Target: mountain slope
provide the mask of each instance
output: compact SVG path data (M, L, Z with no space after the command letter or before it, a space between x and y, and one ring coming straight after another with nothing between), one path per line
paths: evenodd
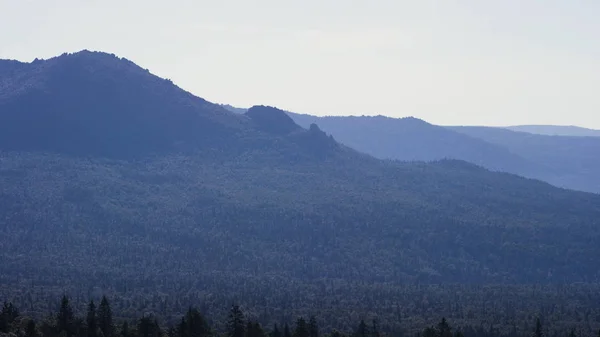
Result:
M283 308L297 297L324 306L340 297L351 298L361 311L388 301L400 302L402 295L392 291L398 283L553 283L598 281L600 196L558 189L547 184L502 173L494 173L462 161L446 160L430 163L410 163L377 160L340 144L312 123L307 130L298 126L280 109L259 105L242 114L233 114L149 74L125 60L105 54L85 52L19 66L2 75L0 114L3 130L19 129L0 137L0 273L0 290L17 294L33 285L62 290L101 288L129 295L154 290L184 298L200 288L210 302L217 296L245 295L262 308ZM361 299L365 288L377 296L366 302Z
M342 143L360 151L382 159L394 159L412 161L429 161L447 158L464 160L494 170L512 172L532 172L536 169L535 165L501 147L437 126L433 125L412 117L398 119L381 116L343 117L319 117L290 113L291 117L301 126L305 126L311 123L316 123L326 132L331 134Z
M348 116L340 117L332 116L320 117L309 115L286 112L297 123L307 129L312 123L317 124L326 132L334 136L336 140L350 147L381 159L392 159L408 161L432 161L447 158L464 160L493 170L513 172L530 172L536 169L535 165L499 146L455 132L444 127L436 126L412 117L399 119L382 116ZM247 110L228 105L222 105L226 110L240 114Z
M334 136L336 140L350 147L381 159L393 159L407 161L433 161L448 158L464 160L493 170L513 172L530 172L540 168L524 159L497 145L472 137L411 117L398 119L381 116L332 116L320 117L309 115L286 112L297 123L307 129L312 123L317 124L326 132ZM242 114L247 110L229 105L222 105L222 107L234 113Z
M591 129L574 126L565 126L543 125L521 125L515 126L506 127L506 129L519 132L525 132L534 134L556 136L566 136L589 137L600 137L600 130Z
M221 108L181 90L169 81L156 77L127 60L108 57L104 54L84 51L76 54L68 54L48 60L24 64L4 61L0 90L0 142L3 148L13 150L44 150L78 154L97 154L113 156L127 156L154 151L168 151L180 144L188 144L212 142L224 145L225 137L240 130L245 121ZM128 147L121 147L124 142Z
M305 126L311 123L316 123L342 143L365 153L384 159L433 161L448 158L464 160L492 170L507 172L545 181L560 187L596 193L600 193L600 166L596 155L600 149L600 138L584 137L554 137L515 132L502 128L468 127L443 127L430 124L416 118L392 118L381 116L371 117L365 116L321 117L287 112L300 125ZM240 112L237 108L228 107L229 111Z
M452 129L470 136L501 146L518 155L529 159L551 169L551 173L538 175L540 178L559 186L593 192L600 193L600 158L598 154L600 150L600 137L574 137L538 135L522 132L516 132L499 128L473 127L453 127Z

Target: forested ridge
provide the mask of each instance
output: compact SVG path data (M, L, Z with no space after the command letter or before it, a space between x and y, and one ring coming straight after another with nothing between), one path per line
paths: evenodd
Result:
M193 95L128 61L109 54L84 52L28 63L0 61L0 299L8 300L38 320L56 309L61 295L68 293L74 309L82 318L89 300L109 293L116 316L131 321L150 311L165 325L176 322L191 305L215 320L225 316L230 303L240 303L248 315L269 329L276 323L292 325L298 317L316 316L324 330L340 329L349 333L361 319L378 318L383 330L413 334L445 317L457 326L490 327L508 335L513 327L520 335L528 332L536 317L544 317L557 335L574 327L588 335L598 327L599 317L600 196L560 189L539 181L489 171L463 161L443 160L430 163L378 160L342 145L314 124L302 129L281 110L257 105L241 116Z
M433 161L447 158L463 160L476 164L491 170L514 173L519 175L542 180L560 187L596 193L600 193L600 161L597 155L600 151L600 137L586 136L555 136L518 132L522 128L478 127L454 127L433 125L414 117L394 118L383 116L317 116L287 112L294 121L305 128L315 122L326 132L333 135L338 141L355 149L381 159L414 160ZM599 131L565 127L556 127L557 132L570 130L589 135L596 135ZM236 108L229 105L222 105L229 111L240 114L245 113L246 109Z

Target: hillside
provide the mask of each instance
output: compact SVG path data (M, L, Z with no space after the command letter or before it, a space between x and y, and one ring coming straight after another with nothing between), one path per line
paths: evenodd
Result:
M326 132L331 134L342 143L360 151L382 159L395 159L409 161L432 161L447 158L464 160L497 171L530 173L539 169L535 165L499 146L434 125L412 117L396 119L383 116L339 117L332 116L322 117L290 113L291 117L301 126L306 126L312 123L316 123Z
M315 123L342 143L353 148L381 159L393 159L407 161L433 161L443 159L457 159L467 161L491 170L511 173L548 182L559 187L595 193L600 193L600 165L595 154L600 153L600 137L577 137L536 135L523 132L515 132L504 128L470 127L444 127L433 125L415 118L392 118L381 116L347 116L339 117L333 116L321 117L287 112L299 125L304 126ZM238 113L244 110L226 106L230 111Z
M600 130L591 129L574 126L566 126L544 125L521 125L517 126L510 126L505 128L507 129L519 132L525 132L534 134L554 136L565 136L588 137L600 137Z
M512 153L503 147L438 126L430 124L419 119L411 117L398 119L382 116L332 116L320 117L309 115L286 112L297 123L306 128L311 124L316 123L326 132L334 136L336 140L361 152L383 159L392 159L406 161L433 161L443 159L455 159L464 160L492 170L519 173L523 175L533 175L538 171L546 169L529 161L524 158ZM244 113L244 109L223 105L225 109L235 113Z
M258 105L238 115L188 93L126 60L102 53L80 52L29 64L0 62L0 230L0 295L23 298L26 291L39 288L86 293L98 287L131 298L153 291L185 299L200 292L207 306L243 297L257 308L273 315L283 309L329 308L343 299L345 309L359 311L388 308L404 299L397 287L402 284L555 284L599 281L600 196L560 189L541 182L502 173L494 173L463 161L445 160L430 163L381 161L340 144L314 123L302 129L280 109ZM434 127L441 134L455 134Z
M600 157L596 154L600 153L600 137L577 137L538 135L522 132L516 132L499 128L473 127L453 127L452 129L466 135L480 139L507 149L511 152L551 169L549 173L540 173L539 178L558 186L593 192L600 193Z
M180 146L192 147L196 144L218 143L222 146L232 145L233 149L240 144L227 144L224 138L235 139L227 136L241 130L245 121L232 113L182 90L167 80L156 77L126 59L119 59L98 53L82 52L74 54L68 54L45 61L35 61L29 64L6 61L1 62L0 69L4 69L0 83L0 102L2 110L0 117L0 143L3 149L19 151L27 150L52 151L73 154L100 155L112 157L127 157L154 152L168 152Z

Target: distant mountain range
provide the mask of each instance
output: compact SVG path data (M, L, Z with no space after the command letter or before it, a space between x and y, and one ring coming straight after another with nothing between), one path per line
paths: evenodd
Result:
M519 126L511 126L506 128L514 131L525 132L536 134L544 135L557 136L567 136L590 137L600 137L600 130L591 129L574 126L564 126L542 125L523 125Z
M450 159L427 162L400 162L372 157L423 160L450 158L466 159L483 166L535 176L540 169L557 176L572 169L591 170L596 142L576 150L580 140L537 137L534 142L511 130L493 137L489 130L442 128L413 118L395 119L380 117L326 118L289 114L271 106L255 106L238 114L196 96L126 60L109 54L84 51L29 63L0 60L0 288L3 295L20 297L35 286L83 295L97 286L130 298L159 292L170 304L173 297L184 299L200 292L207 303L233 303L240 294L260 312L269 310L274 316L282 308L342 307L346 311L369 312L377 307L392 322L396 304L405 300L398 284L519 284L599 281L600 231L600 195L560 189L543 182L510 174L493 172L461 160ZM559 164L557 159L570 153L570 163Z
M531 178L543 180L560 187L596 193L600 193L600 146L600 137L562 136L551 136L511 130L507 128L481 127L445 127L433 125L416 118L393 118L382 116L331 116L323 117L287 112L300 125L305 127L312 123L318 124L324 131L333 135L335 139L348 146L381 159L392 159L408 161L432 161L448 158L464 160L492 170L512 173ZM574 130L587 130L590 135L594 130L564 127L553 127L558 132L567 133ZM242 114L243 109L225 106L228 110ZM531 127L513 127L517 129L536 131Z
M545 180L557 186L579 190L600 193L600 155L600 137L558 136L539 135L521 132L517 132L500 128L474 127L453 127L452 130L471 136L501 147L538 165L540 171L528 172L522 172L522 175Z

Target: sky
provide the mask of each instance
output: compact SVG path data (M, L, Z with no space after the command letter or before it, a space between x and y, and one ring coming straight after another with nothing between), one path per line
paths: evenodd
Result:
M159 76L168 78L181 87L209 101L243 107L265 104L296 112L320 115L385 115L395 117L414 116L436 124L449 125L495 125L540 124L575 125L600 129L600 3L596 0L317 0L198 0L192 1L124 0L0 0L0 58L30 61L85 49L112 53L129 59Z

